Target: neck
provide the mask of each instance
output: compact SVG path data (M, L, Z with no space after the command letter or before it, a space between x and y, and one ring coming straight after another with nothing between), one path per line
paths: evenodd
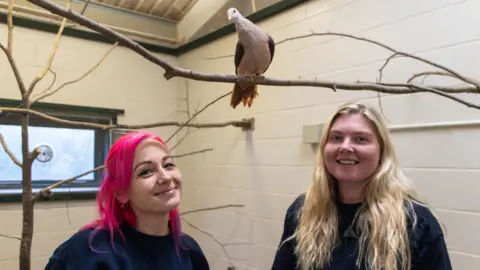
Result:
M168 235L170 231L168 224L169 218L168 213L163 215L159 215L157 214L153 216L147 215L143 216L141 215L137 215L137 220L136 229L141 232L150 235L160 236L164 236Z
M359 203L363 201L363 185L357 184L348 183L344 183L338 182L338 188L339 198L341 202L348 204L352 204Z

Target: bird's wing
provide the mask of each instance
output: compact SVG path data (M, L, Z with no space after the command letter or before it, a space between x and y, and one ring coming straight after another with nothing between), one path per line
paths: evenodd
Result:
M244 54L245 53L244 48L241 42L239 40L236 45L235 53L234 57L235 71L236 75L238 75L238 68L240 64L242 58Z
M268 45L270 53L270 61L269 65L265 68L264 73L268 69L270 65L273 60L275 52L275 42L271 36L267 34L268 38Z

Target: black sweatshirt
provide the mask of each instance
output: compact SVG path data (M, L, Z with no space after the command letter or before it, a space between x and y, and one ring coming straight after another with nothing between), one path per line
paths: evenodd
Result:
M414 231L409 231L410 236L415 235L410 238L412 259L412 263L411 270L452 270L451 264L443 234L440 225L433 215L430 210L418 204L414 204L414 210L417 215L417 224ZM355 233L347 230L353 220L355 213L362 203L356 204L345 204L337 200L336 203L339 214L339 233L341 237L340 245L333 250L332 257L332 261L323 270L366 270L362 264L359 268L356 266L358 243ZM301 269L296 267L297 259L294 252L295 238L278 248L271 270L288 270ZM293 234L298 224L298 212L302 208L305 198L305 194L300 194L294 201L287 210L284 222L284 229L280 243Z
M96 232L92 239L91 246L96 250L94 251L90 248L89 238L93 229L89 229L78 232L62 244L55 251L44 270L142 270L209 270L209 266L204 254L196 241L185 233L181 238L182 245L187 247L187 249L179 249L180 252L178 257L174 244L172 234L165 236L155 236L144 234L125 223L119 226L125 238L125 242L120 235L116 234L113 241L115 249L112 248L109 232L105 230Z

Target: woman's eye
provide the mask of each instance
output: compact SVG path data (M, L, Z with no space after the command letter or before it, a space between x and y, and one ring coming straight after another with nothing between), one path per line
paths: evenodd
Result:
M172 169L176 166L172 163L166 163L164 166L165 169Z
M145 170L141 170L139 174L139 176L144 176L152 173L152 170L148 169L143 169Z
M357 141L358 141L362 143L367 142L367 139L364 137L357 137Z
M332 137L331 135L331 140L334 141L338 141L342 138L341 137L337 135L333 135Z

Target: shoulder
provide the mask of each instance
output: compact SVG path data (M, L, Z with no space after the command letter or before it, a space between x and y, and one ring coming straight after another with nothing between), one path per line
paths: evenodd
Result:
M301 211L305 201L305 197L306 195L305 193L301 193L296 197L290 205L287 210L287 215L289 215L293 216L297 215L299 211Z
M298 225L298 222L305 200L306 193L302 193L295 197L295 198L289 206L286 211L284 223L285 228L289 230L291 234Z
M190 258L194 267L194 269L205 270L211 269L209 267L209 266L208 262L206 258L202 249L197 241L187 233L183 233L181 237L181 247L183 247L188 253L189 251Z
M439 221L434 214L432 210L428 206L421 204L417 202L412 202L412 208L414 216L409 219L410 229L411 227L411 233L416 242L427 242L434 241L439 238L443 238L444 233L443 232L442 227Z
M89 261L93 264L95 260L102 260L108 263L109 257L114 256L108 232L104 230L85 229L77 232L57 247L49 259L48 266L44 269L64 269L59 266L65 267L72 265L82 265L84 261Z

